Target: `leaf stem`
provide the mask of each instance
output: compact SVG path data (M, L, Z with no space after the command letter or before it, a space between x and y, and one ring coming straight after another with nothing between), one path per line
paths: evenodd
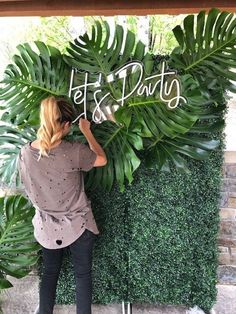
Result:
M124 126L122 126L118 128L115 132L108 140L104 145L103 148L106 148L108 145L112 140L121 130Z
M223 46L218 47L209 53L198 60L186 68L185 67L185 71L187 71L198 64L199 63L205 59L206 59L210 56L214 54L215 52L220 51L223 47L228 45L231 41L235 41L236 37L233 37L231 40L222 45Z

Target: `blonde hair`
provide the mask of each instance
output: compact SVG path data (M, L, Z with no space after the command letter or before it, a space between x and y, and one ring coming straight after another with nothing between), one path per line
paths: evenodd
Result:
M64 98L57 98L53 96L49 96L41 102L40 111L40 126L37 132L37 138L39 141L39 150L40 155L38 161L42 155L49 157L48 153L50 152L51 147L60 141L63 135L63 122L69 121L71 123L74 117L74 109L71 104L67 102Z

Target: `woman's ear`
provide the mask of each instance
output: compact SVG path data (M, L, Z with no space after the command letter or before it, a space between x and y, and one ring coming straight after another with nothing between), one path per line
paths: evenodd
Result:
M66 121L64 125L64 129L68 129L71 125L70 121Z
M69 133L70 131L70 126L71 126L69 121L67 121L63 123L63 134L65 135Z

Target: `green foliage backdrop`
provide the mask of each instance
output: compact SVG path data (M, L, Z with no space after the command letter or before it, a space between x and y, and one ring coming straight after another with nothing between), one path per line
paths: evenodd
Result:
M182 94L187 100L187 104L181 103L175 111L169 110L158 92L149 97L130 97L114 114L115 122L108 120L99 125L91 124L93 133L106 152L109 161L105 167L95 168L86 175L86 189L92 201L92 207L101 233L94 250L94 302L105 303L125 301L198 305L207 310L214 304L216 295L217 237L219 218L219 190L221 177L224 113L226 108L227 90L235 91L236 73L232 70L236 63L236 21L232 14L213 9L207 15L201 11L195 19L192 15L186 17L182 26L177 26L172 30L179 45L167 56L154 56L145 51L142 41L135 44L135 34L129 31L125 35L122 27L117 25L113 41L109 46L110 30L108 24L96 22L90 34L86 33L77 40L70 42L66 54L60 52L56 47L48 46L41 42L35 42L36 50L26 43L18 46L19 55L14 56L13 61L6 69L0 92L0 96L3 101L1 109L5 111L0 128L0 152L4 157L0 167L0 173L6 183L19 183L16 167L19 149L25 143L33 139L39 124L39 105L41 100L49 95L68 95L71 66L77 67L82 71L89 71L93 79L98 72L102 73L104 90L100 97L109 91L114 99L121 96L121 84L111 85L104 80L108 74L130 60L137 60L143 62L146 72L142 79L160 70L160 60L165 59L169 68L177 70L182 86ZM74 303L74 289L70 262L66 260L58 288L57 303ZM85 141L78 127L74 127L68 139ZM93 110L93 88L88 88L88 118ZM128 78L127 85L133 87L138 79L135 73ZM76 79L78 83L83 82L85 73L79 72ZM106 105L112 107L112 101L108 99ZM121 47L124 42L125 49L122 54Z
M187 16L184 21L184 29L178 26L173 30L179 44L166 60L168 68L176 69L182 86L182 94L188 103L180 103L175 110L170 110L163 101L159 89L147 97L132 95L117 111L113 112L115 122L108 120L99 125L93 125L92 130L105 151L109 161L106 166L92 169L87 175L86 186L95 189L101 185L108 191L116 180L119 184L120 190L124 191L125 179L131 184L133 180L133 174L140 165L140 160L137 156L138 151L144 150L146 166L155 166L159 169L168 170L173 163L181 172L188 171L188 166L184 158L185 155L198 160L206 159L219 144L219 140L209 140L203 135L222 129L224 122L221 114L226 107L221 101L221 91L234 90L234 86L230 80L236 79L236 74L230 70L236 57L234 45L236 39L233 15L213 8L207 18L204 11L199 14L195 22L192 16ZM63 95L68 97L71 67L80 69L76 77L76 84L84 84L84 71L89 71L91 81L97 80L98 73L102 74L102 90L98 97L99 102L108 92L111 96L103 101L103 105L111 109L122 94L122 85L120 81L112 84L106 80L106 76L132 59L143 63L145 71L142 82L152 74L161 72L161 64L156 62L151 54L145 51L145 45L140 41L135 44L135 34L129 31L125 34L123 27L117 24L112 43L109 45L110 29L108 24L96 22L90 35L86 33L70 43L66 54L60 53L58 49L36 41L37 52L27 43L18 46L19 54L13 57L14 63L7 66L0 91L0 97L4 102L1 108L6 111L3 117L5 125L1 126L0 133L5 141L6 134L14 149L14 153L2 147L5 158L0 167L0 172L6 182L11 183L13 179L17 180L15 162L19 149L37 129L39 124L39 105L41 100L49 95ZM94 110L94 86L89 86L87 90L87 106L90 113ZM139 78L139 73L135 72L128 76L126 83L132 91ZM72 130L71 138L84 140L78 128ZM77 106L77 110L81 112L81 106ZM157 80L153 79L151 83L155 84Z
M161 172L154 168L148 170L142 163L135 175L134 181L131 186L127 186L124 192L120 193L117 185L108 193L99 189L95 192L88 191L92 204L93 211L101 233L94 247L93 264L93 303L121 303L122 300L135 303L180 304L192 306L197 305L205 310L210 310L216 300L217 292L216 286L217 280L218 253L217 240L219 224L219 205L221 174L221 168L223 160L222 147L206 161L189 161L191 165L189 174L181 174L174 169L169 173ZM69 251L64 250L64 260L58 284L56 302L60 304L75 304L75 280ZM42 264L38 263L40 277Z

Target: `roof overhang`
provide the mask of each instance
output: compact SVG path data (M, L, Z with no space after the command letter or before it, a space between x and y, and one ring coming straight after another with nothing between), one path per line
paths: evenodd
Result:
M46 0L37 1L21 0L8 0L2 1L0 0L0 16L72 16L103 15L107 16L116 15L136 15L159 14L183 14L196 13L203 9L207 11L213 7L216 7L222 10L233 12L236 12L236 0L187 0L167 0L163 1L147 0L139 1L141 0L79 0Z

